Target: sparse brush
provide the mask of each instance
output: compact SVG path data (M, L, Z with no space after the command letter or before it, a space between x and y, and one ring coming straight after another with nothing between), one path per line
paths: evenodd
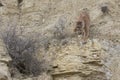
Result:
M67 35L65 30L65 26L66 20L62 15L58 20L57 23L56 23L54 28L55 28L54 34L54 38L60 40L64 39Z
M4 31L1 33L1 38L3 41L5 45L7 52L10 56L12 59L12 65L17 68L19 72L23 74L32 75L36 76L36 75L40 74L41 70L42 72L40 65L41 67L41 62L38 61L36 57L35 59L35 54L39 47L38 39L36 38L37 39L33 39L33 36L27 36L22 34L23 30L24 29L19 30L16 26L8 26L8 28Z

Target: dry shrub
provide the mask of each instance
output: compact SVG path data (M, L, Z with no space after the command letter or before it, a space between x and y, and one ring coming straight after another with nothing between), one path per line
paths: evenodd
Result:
M67 21L65 17L64 16L60 16L60 17L54 27L54 29L53 33L54 31L53 35L53 39L56 39L57 44L62 44L63 45L68 43L67 38L69 38L69 35L66 29L68 29L66 27Z
M10 56L12 58L11 65L13 65L20 73L28 75L32 75L36 76L39 75L42 70L41 67L41 62L39 62L35 56L35 54L39 47L39 41L38 39L33 37L34 36L29 36L23 35L23 31L24 31L23 29L19 29L15 26L8 26L6 30L4 30L1 34L1 38L3 41L5 45L7 52Z
M61 16L60 17L54 27L55 29L54 34L54 38L58 39L59 40L64 39L66 36L65 27L66 21L65 17Z

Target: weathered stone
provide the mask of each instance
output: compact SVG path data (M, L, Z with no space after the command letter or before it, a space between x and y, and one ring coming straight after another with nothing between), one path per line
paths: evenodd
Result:
M99 42L97 41L99 40L93 39L93 48L96 50L101 50L102 47L101 46Z
M101 58L99 58L103 56L100 54L105 54L105 52L102 52L102 50L101 46L97 40L95 41L94 39L94 43L92 46L92 41L90 40L88 41L90 42L84 45L80 46L73 44L69 44L65 46L67 47L62 48L62 46L58 52L57 50L56 59L54 60L54 64L58 65L57 66L54 70L52 74L54 79L55 80L65 80L63 79L70 80L68 79L73 80L71 79L75 80L86 79L84 80L91 79L96 80L98 75L98 78L101 78L101 80L107 79L104 70L103 71L99 70L100 68L101 70L104 65L104 63L102 63L102 59ZM75 78L74 76L71 75L79 75L79 78ZM70 77L65 78L61 78L68 75ZM84 78L84 76L88 77L89 78ZM95 71L96 75L92 73L94 73Z
M7 76L0 73L0 80L8 80Z
M11 79L8 67L7 66L5 63L1 63L0 61L0 80L11 80Z
M65 22L66 31L70 36L73 35L73 30L75 26L76 18L78 18L78 15L83 8L88 8L88 10L90 14L91 21L90 34L90 38L95 37L96 37L103 40L104 39L115 40L113 41L119 43L120 41L120 29L119 24L120 26L120 21L119 17L120 13L119 9L120 7L120 1L118 0L107 0L109 1L102 0L98 1L98 0L50 0L24 0L21 2L19 8L17 0L0 0L0 1L3 5L4 6L0 6L0 28L2 32L2 28L6 29L11 22L14 22L11 24L18 24L21 26L25 27L26 33L28 32L31 33L32 31L41 33L51 37L52 36L53 36L54 27L57 22L59 17L64 16L66 17L66 21L62 22L64 23ZM53 70L59 74L67 73L65 75L58 76L54 76L55 80L101 80L105 78L104 75L106 74L97 72L93 72L95 70L96 71L107 63L103 63L101 60L106 57L107 59L109 56L110 60L108 62L112 60L112 57L113 56L115 56L113 61L112 62L111 66L112 74L113 72L112 80L118 80L120 79L119 74L120 74L119 67L119 57L115 57L119 55L119 47L117 48L112 49L110 44L109 46L108 40L104 45L104 49L102 44L101 45L97 39L89 40L88 40L87 44L83 45L82 44L81 39L77 39L76 41L76 38L71 40L67 43L71 43L68 45L63 47L59 46L53 47L59 44L52 42L53 46L50 45L50 48L48 53L47 56L52 57L54 56L54 64L53 66L55 70ZM5 68L7 68L6 63L11 59L9 58L3 54L4 50L2 52L2 48L0 48L0 59L0 65L4 63ZM109 9L110 10L108 15L103 15L101 12L101 5L106 4L106 2ZM81 75L81 72L84 73L85 75L89 75L90 74L91 75L87 77L85 76L84 78L78 75L78 73ZM111 55L112 54L111 56L105 55L103 54L108 51ZM72 74L70 75L66 75L68 73ZM103 76L104 78L98 79ZM80 72L75 72L76 70ZM118 45L120 44L116 44L114 45ZM1 66L0 70L2 70ZM3 72L7 72L5 71L3 70ZM49 61L48 57L47 58ZM97 78L94 77L96 76ZM43 80L45 79L44 77Z

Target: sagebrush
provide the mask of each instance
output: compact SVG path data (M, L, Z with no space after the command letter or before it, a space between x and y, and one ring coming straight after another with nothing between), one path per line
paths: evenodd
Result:
M12 59L12 65L19 70L20 73L30 75L36 75L40 74L41 70L41 62L38 61L36 57L35 59L35 54L39 47L39 40L36 38L35 38L32 36L23 35L23 31L25 30L21 29L20 29L15 26L8 26L6 30L4 30L1 34L1 38L3 41L5 45L7 52L10 56Z

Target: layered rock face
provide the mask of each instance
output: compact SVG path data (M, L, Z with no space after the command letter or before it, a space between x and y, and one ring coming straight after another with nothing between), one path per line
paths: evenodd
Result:
M81 40L75 40L78 38L71 38L68 43L70 43L69 44L62 46L52 46L56 43L54 43L50 45L50 49L46 52L48 57L46 58L53 58L51 62L50 62L53 68L52 72L48 75L43 73L42 75L35 79L42 80L51 80L50 74L54 80L119 80L120 78L119 76L120 72L119 68L120 64L119 60L120 52L120 45L119 47L120 41L120 26L119 28L120 22L120 17L119 19L120 11L119 12L120 5L120 1L118 0L106 0L108 1L103 0L97 1L99 0L0 0L0 26L1 31L5 29L10 25L25 28L25 32L31 34L34 32L36 33L36 32L48 37L53 37L54 31L58 29L59 28L64 27L65 31L68 36L72 36L73 34L73 30L80 11L84 8L87 8L90 15L91 21L90 35L90 39L87 44L84 45L80 44ZM2 45L1 44L0 51L0 80L10 80L10 75L7 64L11 59L7 58L6 56L3 43L0 41ZM100 7L104 6L104 5L108 7L109 11L108 14L103 14ZM33 78L27 78L29 79L24 79L27 80L33 80ZM99 40L94 39L94 38L98 38ZM113 42L109 42L110 39ZM40 53L43 53L44 55L44 51Z
M11 78L8 66L7 66L9 61L12 59L8 56L10 55L6 55L4 45L1 40L0 44L1 48L0 46L0 80L11 80Z
M63 47L57 52L56 57L54 61L54 65L53 66L54 70L52 74L54 80L110 80L107 78L110 78L110 75L107 75L111 73L110 72L104 64L104 57L106 53L102 48L101 44L96 40L91 41L91 39L87 44L80 46L81 45L77 45L80 43L74 44L76 43L75 40L73 40L70 45L65 46Z

